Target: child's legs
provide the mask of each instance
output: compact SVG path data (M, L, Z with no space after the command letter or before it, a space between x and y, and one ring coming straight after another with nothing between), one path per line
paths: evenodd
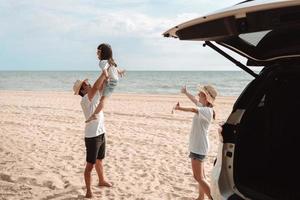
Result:
M204 169L204 162L196 159L193 159L191 160L193 172L195 180L199 183L199 197L203 196L202 195L200 191L202 190L202 192L206 194L210 199L211 197L211 193L209 185L206 179L205 180Z
M104 106L105 102L107 98L106 96L102 96L98 105L96 109L95 110L94 114L96 114L100 113Z
M108 82L107 82L103 90L102 95L102 96L106 96L107 97L111 96L114 90L117 86L118 82L112 81Z
M93 114L94 114L94 115L99 113L103 110L106 100L112 93L117 84L117 82L113 83L109 82L105 82L105 84L103 84L102 95L99 103Z
M101 84L100 90L103 95L104 88L106 87L107 83L107 81L104 81L103 84Z
M202 172L204 179L207 179L205 172L205 166L203 162L203 168L202 166L203 172Z

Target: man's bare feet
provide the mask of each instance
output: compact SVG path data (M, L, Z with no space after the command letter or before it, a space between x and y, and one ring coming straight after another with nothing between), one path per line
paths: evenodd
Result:
M93 115L89 117L89 119L84 122L87 123L98 118L96 116L94 113Z
M91 191L90 190L86 192L86 194L85 198L92 198L93 196Z
M105 181L101 182L99 182L98 186L100 186L103 187L101 186L106 187L112 187L112 184L109 183Z

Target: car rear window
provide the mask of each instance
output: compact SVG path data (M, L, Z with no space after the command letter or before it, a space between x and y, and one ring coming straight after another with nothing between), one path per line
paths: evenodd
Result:
M239 37L241 39L253 45L254 46L255 46L261 41L263 37L271 31L272 30L266 30L268 31L263 31L251 33L240 34Z

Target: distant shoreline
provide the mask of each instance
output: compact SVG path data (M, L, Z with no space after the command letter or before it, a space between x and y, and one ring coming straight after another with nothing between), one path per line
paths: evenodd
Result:
M217 88L219 95L228 96L234 96L239 95L249 82L255 78L242 71L127 71L125 77L121 78L115 92L121 93L140 94L178 94L180 89L184 85L186 85L191 93L196 93L199 85L212 84ZM16 71L10 71L6 72L1 71L0 90L32 91L68 91L72 90L73 83L77 80L88 78L91 84L95 81L99 75L99 71Z
M128 72L244 72L244 71L240 69L235 69L237 70L125 70ZM2 72L99 72L99 70L0 70L0 74ZM255 72L259 72L261 70L252 70ZM257 67L260 69L262 68Z
M51 94L55 95L59 94L68 95L73 95L73 91L70 90L70 92L66 91L57 91L53 90L49 91L43 90L37 91L39 90L34 91L22 90L6 90L0 89L0 94L3 93L11 93L18 94L16 93L23 94L21 93L30 94ZM129 96L131 95L137 97L146 97L144 96L151 97L163 97L180 98L184 96L184 95L179 93L177 94L169 94L143 93L115 93L111 96ZM237 98L237 96L219 96L216 98L229 98L229 99L233 98Z

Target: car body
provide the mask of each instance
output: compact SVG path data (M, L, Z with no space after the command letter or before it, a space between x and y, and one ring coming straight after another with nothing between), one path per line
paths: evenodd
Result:
M173 37L185 40L203 41L207 45L229 59L239 67L255 77L246 87L235 102L231 113L221 129L220 134L221 141L211 177L212 194L215 199L240 199L277 200L300 199L298 188L300 177L299 155L300 151L300 129L298 124L300 109L300 0L263 0L259 1L246 1L212 14L194 19L174 27L162 34L166 37ZM248 62L244 65L219 48L220 45L246 58ZM258 75L248 67L263 67Z

